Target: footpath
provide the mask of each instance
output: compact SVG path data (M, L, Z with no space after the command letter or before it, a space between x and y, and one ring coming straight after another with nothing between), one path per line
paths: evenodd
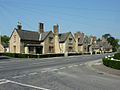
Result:
M101 74L104 74L115 77L120 77L120 70L115 69L108 67L107 68L104 64L103 66L102 59L98 59L100 60L91 61L86 63L88 67L97 72Z

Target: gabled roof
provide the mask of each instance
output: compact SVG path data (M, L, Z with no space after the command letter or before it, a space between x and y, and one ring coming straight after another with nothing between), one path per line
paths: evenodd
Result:
M40 33L38 32L25 30L16 30L18 33L21 39L21 40L25 40L36 41L44 41L45 39L51 31L47 32Z
M80 36L78 39L78 45L85 44L83 43L90 45L92 42L90 38L87 38L83 36Z
M71 32L66 32L68 33L61 33L57 36L59 37L59 42L61 43L65 42L67 38Z
M7 48L9 45L7 43L3 42L1 42L1 45L5 48Z
M111 49L113 47L107 42L103 42L102 41L95 43L93 46L93 48L98 48L103 47L105 49Z

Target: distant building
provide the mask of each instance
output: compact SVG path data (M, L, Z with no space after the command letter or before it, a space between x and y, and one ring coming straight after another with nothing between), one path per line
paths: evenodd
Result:
M97 42L93 44L93 51L98 52L112 52L112 47L105 38L102 38L102 41Z
M9 52L8 46L9 47L7 43L1 42L0 45L0 52Z
M76 52L84 52L84 53L88 52L92 52L92 38L88 37L85 37L84 33L82 32L81 34L80 31L76 31L78 32L74 33L74 37L76 41L76 45L75 46Z

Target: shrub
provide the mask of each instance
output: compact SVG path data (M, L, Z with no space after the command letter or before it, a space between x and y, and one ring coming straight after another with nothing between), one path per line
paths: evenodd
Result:
M120 60L120 53L116 53L113 58L116 59Z
M104 65L108 67L110 67L116 69L120 69L120 61L115 60L111 60L111 58L103 58L102 60Z

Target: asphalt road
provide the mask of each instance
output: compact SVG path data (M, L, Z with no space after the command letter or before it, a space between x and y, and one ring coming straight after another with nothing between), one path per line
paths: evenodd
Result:
M106 54L102 55L98 55L82 56L64 57L53 58L39 59L25 59L2 57L0 55L0 90L120 90L120 78L118 77L113 77L99 73L96 72L87 67L85 63L89 61L92 61L100 59L103 57L108 55L109 54Z

